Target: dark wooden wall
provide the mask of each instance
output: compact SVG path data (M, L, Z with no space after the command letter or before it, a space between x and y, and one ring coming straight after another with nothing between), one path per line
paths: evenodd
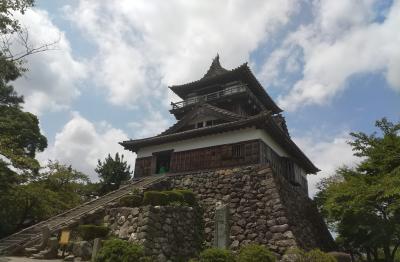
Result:
M275 173L287 179L291 183L300 186L308 195L308 185L307 180L305 176L301 175L301 168L291 159L287 157L281 157L273 150L267 145L261 141L260 145L261 149L260 155L261 163L269 163L272 167Z
M260 140L252 140L239 143L221 145L179 152L173 152L171 156L170 169L169 171L174 173L188 171L200 170L223 167L240 166L238 165L255 164L260 163ZM156 156L148 156L150 157L137 158L135 166L135 177L147 176L155 173L155 168Z
M150 157L137 158L135 164L135 168L134 175L135 177L139 177L148 176L154 173L153 170L153 166L155 163L155 157L153 156L148 156ZM154 158L154 162L153 160Z
M259 163L259 143L258 139L253 141L248 141L240 143L222 145L178 152L172 153L170 172L178 172L198 170L222 167L227 167Z
M300 167L289 158L280 156L272 149L261 140L250 140L244 142L208 147L197 149L172 153L169 172L174 173L228 167L256 164L262 164L269 163L276 174L284 177L293 184L298 185L306 192L308 192L307 184L307 180L304 176L300 174ZM148 156L150 157L137 158L135 166L135 177L149 176L156 173L156 156Z

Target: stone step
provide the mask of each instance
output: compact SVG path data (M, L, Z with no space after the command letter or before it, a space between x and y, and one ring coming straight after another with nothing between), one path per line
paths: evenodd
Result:
M41 228L45 225L53 230L63 225L67 225L73 222L74 218L78 218L82 217L95 210L102 207L107 203L111 202L131 192L133 188L140 188L146 185L151 184L163 178L158 176L156 177L150 177L137 180L132 182L132 184L123 188L117 190L95 200L87 203L70 211L58 216L53 217L47 221L39 223L35 226L29 229L24 231L18 232L6 239L0 240L0 253L5 250L18 243L23 243L27 241L40 236Z

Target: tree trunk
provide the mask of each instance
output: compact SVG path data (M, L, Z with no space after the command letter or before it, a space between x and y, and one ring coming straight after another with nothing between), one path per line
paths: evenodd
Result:
M351 261L354 262L356 261L354 255L352 251L349 252L351 259Z
M393 258L390 250L390 246L387 244L386 243L383 247L385 259L386 262L393 262Z
M367 258L367 262L373 262L371 256L370 250L368 247L366 251Z
M375 262L379 262L379 258L378 249L377 247L374 247L372 252L374 259Z

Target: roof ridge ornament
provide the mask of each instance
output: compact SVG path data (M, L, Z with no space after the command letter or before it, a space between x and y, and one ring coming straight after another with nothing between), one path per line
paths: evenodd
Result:
M219 55L218 52L216 56L213 60L207 72L203 77L204 78L205 78L216 76L222 74L226 72L228 72L228 70L222 67L219 60Z

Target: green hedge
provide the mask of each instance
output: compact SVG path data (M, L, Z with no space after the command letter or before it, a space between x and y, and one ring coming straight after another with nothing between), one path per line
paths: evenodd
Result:
M286 255L290 255L291 261L296 262L337 262L336 258L330 254L320 251L322 250L316 249L307 252L303 250L297 249L291 249L286 252Z
M79 225L78 228L78 232L80 236L81 236L83 240L92 240L96 238L104 238L108 235L109 231L109 228L105 226L92 225L88 224L90 225Z
M184 198L183 196L180 192L176 190L171 190L173 191L164 191L164 192L167 196L167 200L168 204L175 202L185 204Z
M143 204L143 200L141 196L139 195L129 195L122 197L119 201L119 206L126 207L138 207L142 205Z
M110 240L104 241L103 245L96 256L95 262L125 262L152 261L151 259L145 256L143 247L139 245L130 243L126 241L117 239Z
M161 191L148 191L144 193L143 203L144 205L163 206L168 204L168 195Z
M253 244L242 247L239 252L239 254L237 260L237 262L274 262L277 260L276 259L272 252L268 250L265 246Z
M195 195L192 191L188 190L174 190L177 192L181 193L183 196L185 202L190 206L194 206L198 203L197 202Z
M143 202L144 205L163 206L173 204L180 204L185 205L192 206L196 205L196 201L194 193L190 191L186 190L172 190L170 191L148 191L144 193Z
M235 260L233 253L230 251L225 249L213 248L208 248L210 249L206 249L200 253L198 261L201 262L234 262Z

